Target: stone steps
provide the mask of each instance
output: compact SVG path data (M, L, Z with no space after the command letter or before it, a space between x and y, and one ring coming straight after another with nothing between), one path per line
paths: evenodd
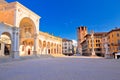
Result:
M65 57L65 55L61 54L50 54L54 57Z

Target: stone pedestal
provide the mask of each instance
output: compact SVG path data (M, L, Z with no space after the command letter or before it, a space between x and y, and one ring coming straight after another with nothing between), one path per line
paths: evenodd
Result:
M111 53L110 53L108 49L109 49L107 41L104 45L105 49L105 58L108 59L112 59L113 57Z
M92 56L96 56L95 51L93 51L92 54Z
M37 51L33 51L33 55L36 56L37 56Z
M112 59L113 58L112 54L105 54L105 58L108 59Z
M17 59L21 58L19 56L19 51L13 51L13 53L12 58Z

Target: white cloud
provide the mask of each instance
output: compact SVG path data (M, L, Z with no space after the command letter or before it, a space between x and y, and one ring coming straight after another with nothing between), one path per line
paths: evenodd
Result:
M73 45L76 46L77 46L77 41L75 40L71 40L73 41Z

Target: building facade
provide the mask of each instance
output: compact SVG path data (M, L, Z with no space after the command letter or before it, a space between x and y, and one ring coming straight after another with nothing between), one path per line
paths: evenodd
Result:
M101 42L103 42L101 44L102 48L102 52L104 55L104 57L106 53L106 49L105 45L107 45L108 51L110 51L110 50L108 46L109 43L107 37L107 33L103 35L102 38ZM109 53L110 52L108 52L108 53Z
M93 39L94 43L94 44L92 42L91 34L87 34L84 38L86 39L81 43L82 45L82 54L84 55L91 56L92 54L92 47L93 49L92 44L95 45L94 46L94 50L96 55L100 56L104 56L103 49L105 48L103 47L104 45L102 41L103 36L107 34L108 33L103 32L105 33L96 33L92 34L94 35L94 41Z
M0 55L4 55L11 54L9 55L15 58L19 58L19 56L30 55L42 54L46 54L50 53L50 54L54 53L58 53L61 54L62 52L62 39L58 37L53 36L49 34L42 32L39 31L39 25L40 19L41 17L30 10L18 2L14 2L8 3L6 1L2 0L0 2L0 35L0 50L1 54Z
M40 31L39 34L39 53L42 54L62 54L62 38L54 36L44 32Z
M115 52L120 52L120 28L115 28L117 29L114 29L110 31L107 33L107 37L109 48L109 50L111 54Z
M74 54L73 50L74 52L73 41L72 40L64 39L62 41L62 53L65 55L73 55Z
M77 28L77 44L78 48L77 46L78 53L82 54L82 45L81 44L84 40L84 38L87 34L87 27L85 26L81 26Z

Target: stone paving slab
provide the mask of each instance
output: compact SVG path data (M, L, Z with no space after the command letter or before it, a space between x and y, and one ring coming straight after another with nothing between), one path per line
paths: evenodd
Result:
M0 57L0 64L13 62L14 61L20 61L32 59L36 59L47 58L52 58L54 56L48 55L36 55L38 56L33 55L31 56L22 56L18 59L14 59L9 56L6 56Z
M73 57L75 58L48 58L36 59L32 59L15 62L3 64L0 65L0 80L120 80L120 59L113 59L95 58L77 58Z

